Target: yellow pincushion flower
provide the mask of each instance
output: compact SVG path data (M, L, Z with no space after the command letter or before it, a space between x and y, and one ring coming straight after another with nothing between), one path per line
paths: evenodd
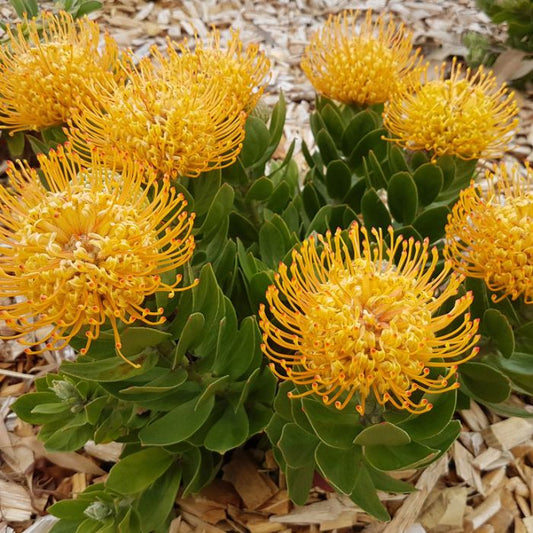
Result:
M306 49L301 66L318 93L337 101L349 104L370 105L385 102L404 85L414 83L420 75L418 51L413 52L412 33L401 24L397 25L393 20L382 15L372 22L372 11L368 10L363 20L360 19L360 11L346 11L338 15L329 17L323 28L315 33Z
M366 230L355 225L348 231L352 252L342 238L340 231L304 241L300 251L294 251L291 267L280 264L275 285L268 287L267 296L272 318L268 318L264 305L260 310L261 324L264 334L263 353L278 365L271 364L272 371L281 379L291 381L300 388L297 397L315 394L321 396L325 404L333 404L340 410L355 396L357 412L364 415L366 400L371 394L380 405L390 404L417 414L432 408L425 399L415 400L412 395L417 390L434 393L443 392L457 387L456 383L450 383L458 365L476 355L478 321L464 313L472 301L470 292L456 300L452 310L445 314L438 314L440 306L456 294L463 277L451 273L447 263L441 273L435 274L438 258L437 249L428 250L428 243L394 237L392 228L388 229L391 247L386 246L381 232L371 231L378 242L374 248ZM455 319L461 322L452 331L443 332ZM430 375L431 369L441 369L444 375ZM396 265L392 259L398 256Z
M194 216L185 212L186 201L170 186L168 178L158 182L156 171L122 157L120 173L115 166L104 163L98 154L93 151L90 162L83 162L68 146L39 158L44 186L35 170L22 163L10 165L8 172L12 189L0 188L0 242L3 246L0 258L0 293L2 297L18 297L16 303L0 306L0 317L21 337L43 327L49 327L49 334L41 341L48 341L48 348L66 345L73 336L84 331L88 342L81 352L85 353L102 328L109 327L113 330L118 354L121 347L118 321L129 324L137 320L150 324L164 323L163 310L151 311L142 305L146 297L165 290L172 296L181 279L178 275L173 283L165 284L160 275L188 262L195 247L191 232Z
M454 58L450 77L445 79L446 64L435 70L436 79L428 81L426 71L424 81L398 95L385 105L384 117L384 125L393 136L390 140L412 151L424 150L430 152L433 158L444 155L453 155L466 160L483 157L490 158L501 157L513 135L513 131L518 123L517 115L518 111L514 93L508 91L505 85L498 86L497 80L491 72L486 72L480 67L475 73L468 69L464 73L461 66Z
M138 67L130 67L128 83L117 83L113 90L107 90L102 86L97 102L90 103L75 115L68 134L75 148L82 152L86 150L87 145L98 148L106 157L113 158L116 151L128 153L137 160L155 167L160 173L175 176L197 177L202 172L227 166L234 162L242 146L246 115L240 103L234 98L227 97L227 81L202 71L198 62L186 60L180 61L176 56L165 57L154 48L152 52L152 62L149 57L141 61Z
M526 303L533 304L533 170L528 167L524 176L518 164L509 170L503 164L491 172L487 172L488 188L484 190L473 182L470 187L462 191L460 197L448 219L445 254L453 263L456 270L470 277L483 279L490 290L496 292L492 296L492 300L497 302L509 296L514 301L522 295Z
M0 49L0 128L8 128L12 131L37 130L65 123L71 115L73 109L94 100L93 84L110 85L113 81L118 62L118 46L107 34L101 53L98 48L100 37L98 25L85 17L74 21L71 15L65 12L59 14L43 13L42 18L43 31L41 38L36 20L25 20L13 28L7 27L8 40ZM25 26L28 32L26 38L23 33Z
M230 39L225 49L220 45L220 32L213 30L209 35L208 44L204 45L201 40L197 39L192 53L186 43L179 45L177 52L170 42L167 51L170 62L191 62L192 68L204 74L208 80L217 80L222 83L221 90L221 97L235 99L241 108L247 112L251 111L263 93L270 67L270 61L264 54L260 52L257 44L250 44L245 49L237 31L232 31Z

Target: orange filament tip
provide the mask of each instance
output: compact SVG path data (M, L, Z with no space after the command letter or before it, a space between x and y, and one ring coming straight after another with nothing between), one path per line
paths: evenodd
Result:
M80 348L80 353L81 355L85 355L87 352L87 348L82 348L81 350Z

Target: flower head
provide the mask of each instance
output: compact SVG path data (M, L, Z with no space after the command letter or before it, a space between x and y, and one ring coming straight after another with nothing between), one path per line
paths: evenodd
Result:
M0 257L0 296L17 298L17 302L0 306L0 317L21 337L44 326L50 331L42 341L48 341L48 347L58 347L65 344L80 331L85 332L87 341L84 354L106 324L113 330L118 354L121 348L118 321L129 324L137 320L150 324L159 324L165 321L161 309L153 311L142 306L146 297L160 291L173 295L182 277L177 275L173 282L164 283L160 275L183 265L192 255L194 242L191 232L194 217L183 210L187 202L170 186L168 178L157 182L157 172L123 157L120 173L115 166L104 163L99 155L93 151L89 163L85 162L67 146L39 159L44 186L37 171L22 163L10 165L8 172L13 191L0 187L0 241L4 253Z
M93 84L109 85L117 75L118 45L107 34L101 53L98 48L100 37L98 25L85 17L75 21L70 14L61 11L58 15L42 13L42 35L37 21L27 19L13 28L7 27L8 42L0 48L0 128L8 128L12 131L37 130L65 123L74 109L95 99ZM23 35L26 27L28 36Z
M492 158L501 157L511 139L518 122L516 117L518 110L514 94L503 85L499 87L493 74L480 68L475 73L468 69L464 73L460 64L454 59L449 79L445 77L445 64L435 71L437 79L429 81L425 72L425 80L399 94L385 105L384 118L384 125L395 138L388 139L412 151L425 150L431 152L434 158L443 155L453 155L466 160L483 157Z
M412 84L420 74L418 67L420 60L417 52L412 52L412 33L404 28L403 24L397 25L390 17L380 16L372 23L372 11L368 10L362 22L359 11L346 11L338 15L329 17L323 28L313 35L304 55L301 65L305 73L317 91L327 97L347 104L370 105L385 102L405 84Z
M75 127L71 129L70 135L75 146L82 151L88 143L110 156L117 150L129 153L138 160L154 166L162 173L177 176L196 177L203 172L227 166L234 162L241 148L245 133L244 122L248 111L262 92L260 82L269 66L264 56L258 56L255 47L242 52L242 44L234 34L227 52L221 51L217 37L213 37L213 45L210 49L199 45L194 53L183 47L178 51L169 45L167 57L162 55L156 48L152 49L152 58L141 61L137 68L131 68L128 83L118 84L113 91L102 90L97 103L89 104L74 117Z
M492 299L496 302L508 297L514 300L523 295L526 303L533 304L533 170L528 167L524 175L518 165L508 169L502 164L492 172L487 171L488 187L484 190L473 182L470 187L462 191L460 197L448 219L445 254L453 263L454 268L466 276L483 279L490 290L499 294L493 294Z
M450 272L450 265L446 264L442 272L435 275L439 252L435 248L428 250L428 243L394 237L393 230L389 229L390 247L386 246L381 232L372 230L378 244L373 248L367 231L354 225L349 232L351 251L339 232L305 240L300 251L294 251L291 267L281 264L274 283L266 292L272 318L268 319L264 306L260 310L264 354L280 366L271 365L273 372L281 378L296 383L299 392L294 397L316 394L328 405L333 403L342 410L355 395L358 413L364 414L366 400L371 393L380 405L391 404L397 408L420 414L432 407L425 399L414 399L413 393L417 390L434 393L447 391L458 386L450 382L459 364L475 356L478 322L463 314L473 300L470 292L456 300L452 310L445 314L438 314L441 304L456 294L462 278ZM458 318L461 323L450 331L442 331ZM442 375L430 370L444 368ZM398 263L392 260L399 255Z
M167 51L171 62L185 62L189 61L193 72L197 70L205 75L208 80L216 80L223 85L220 88L222 97L236 100L241 108L247 112L251 111L263 93L270 67L270 61L259 49L257 44L250 44L245 49L237 31L233 31L225 49L221 47L219 31L213 30L209 35L207 47L201 40L196 39L193 53L187 46L187 43L178 45L177 52L170 42Z

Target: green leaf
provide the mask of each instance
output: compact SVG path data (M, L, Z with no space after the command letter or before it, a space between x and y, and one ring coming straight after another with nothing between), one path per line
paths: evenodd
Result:
M406 172L410 170L405 160L404 153L402 149L395 145L389 142L388 149L388 159L390 171L390 175L400 172Z
M424 237L428 237L431 243L441 238L444 234L448 216L450 212L446 206L439 206L433 208L427 209L418 216L413 223L413 227Z
M13 159L19 158L23 153L25 145L25 137L24 133L19 131L12 134L8 133L2 136L5 138L9 153L10 158Z
M342 200L349 191L351 184L351 172L348 166L341 160L336 160L329 163L326 170L325 180L328 193L331 197L340 200Z
M124 495L135 494L140 492L147 488L166 472L174 461L175 457L161 448L147 448L120 459L111 469L105 485L110 489Z
M350 494L354 488L354 486L360 466L362 455L360 447L356 447L341 449L328 446L321 442L316 449L315 454L315 460L323 475L330 484L340 491L346 494Z
M312 463L300 468L295 468L288 466L285 471L288 494L291 500L298 505L304 505L308 498L312 486L314 474L314 461Z
M145 327L130 327L121 332L122 353L127 357L131 357L140 353L146 348L156 346L173 336L170 333L153 328Z
M281 213L282 211L287 205L291 198L292 194L291 189L286 181L282 181L276 186L266 204L267 208L277 213Z
M496 369L484 363L478 362L468 362L460 365L460 379L463 386L478 398L484 401L496 403L505 401L510 396L511 388L509 381L503 373Z
M245 128L245 137L242 149L239 155L240 160L245 167L249 167L261 159L268 148L270 137L269 131L262 120L253 116L249 116L246 121Z
M390 520L390 516L378 497L370 475L367 468L364 464L360 464L360 467L358 468L354 484L354 489L350 495L350 499L364 510L381 521L386 521Z
M336 148L335 143L330 134L324 129L321 129L316 137L316 143L319 149L321 157L325 165L328 165L332 161L339 159L339 154Z
M408 493L416 491L416 488L405 482L394 478L381 471L374 468L370 465L365 465L375 488L382 491L394 493Z
M37 413L33 410L38 406L51 405L57 405L58 398L54 393L48 392L37 392L35 393L28 393L21 396L11 405L11 409L16 413L19 418L31 424L40 424L55 420L59 420L65 417L60 412L53 415L45 415L41 413Z
M504 357L509 358L515 350L515 341L512 328L506 316L496 309L487 309L484 314L481 323L482 332L491 338L498 349ZM497 400L488 400L492 402Z
M443 455L450 447L460 434L461 430L461 423L457 420L451 420L441 432L421 441L421 444L440 451L435 456L429 457L427 461L419 465L419 467L427 466L429 463L434 461Z
M261 227L259 233L259 248L262 260L271 268L276 268L279 263L287 251L287 247L283 235L277 227L271 221L266 221Z
M467 291L471 291L474 297L470 307L470 311L473 317L481 319L485 311L490 305L486 286L483 280L474 278L467 277L465 281L465 287Z
M429 460L438 453L438 450L433 449L415 442L400 446L394 446L390 447L385 445L365 446L364 451L365 457L372 466L379 470L387 471L400 470L415 468L420 464Z
M23 18L24 14L27 14L29 20L30 19L39 16L39 8L37 0L9 0L11 4L15 10L19 18Z
M207 419L214 405L215 398L212 396L195 408L199 398L194 398L176 407L161 417L144 427L139 433L139 437L142 443L148 445L169 445L184 441L199 429Z
M381 200L376 192L373 188L369 188L364 194L361 200L361 210L365 225L369 228L374 227L386 230L391 223L391 217L386 207Z
M245 202L248 203L253 200L260 201L264 201L268 199L272 193L274 187L271 179L265 177L261 177L252 183L245 197Z
M417 187L419 200L422 205L428 205L436 199L440 192L443 186L443 173L440 167L432 163L427 163L418 167L413 174L413 179Z
M141 521L142 531L146 533L159 530L165 523L173 507L180 486L181 478L181 466L177 465L173 465L151 486L143 492L136 505L136 509Z
M217 231L223 218L228 216L233 206L234 194L233 188L227 183L223 183L216 194L210 206L206 217L201 226L196 232L202 234L205 236Z
M343 201L352 209L357 213L361 213L361 206L362 198L367 188L367 182L365 178L361 178L354 184L345 197Z
M164 374L149 381L145 384L136 386L134 385L127 387L121 390L121 394L126 395L136 395L159 394L173 390L181 386L186 381L188 374L184 368L179 368L172 371L166 369Z
M314 219L313 218L319 210L321 208L322 204L319 199L316 189L311 183L307 183L304 187L302 191L302 196L305 212L310 219Z
M78 499L75 500L71 499L69 500L62 500L55 503L48 508L47 511L54 516L63 520L80 520L86 518L84 514L85 509L91 504L91 502Z
M203 337L204 333L205 318L203 314L198 312L194 312L189 315L184 327L179 335L179 340L174 355L172 368L174 369L182 360L187 351L193 348L199 340Z
M533 353L533 320L519 327L514 331L514 335L516 344L517 351L524 352L528 351Z
M220 418L215 423L208 432L204 442L206 448L222 454L243 444L247 439L249 435L249 426L248 417L245 410L241 405L235 412L234 407L228 404Z
M425 413L413 417L400 425L410 436L412 440L418 441L430 437L439 433L444 429L453 415L456 407L457 390L453 390L445 393L427 394L424 396L433 406L431 410Z
M370 150L367 156L364 156L363 163L368 181L370 186L374 187L377 190L387 187L387 180L382 167L377 158L373 150Z
M387 446L398 446L408 444L411 440L408 433L399 427L387 422L383 422L364 428L357 436L354 440L354 444L362 446L384 445Z
M61 366L61 371L65 374L87 380L101 382L112 382L126 380L144 373L154 366L157 356L151 352L147 354L130 358L130 361L141 365L140 368L136 368L114 355L106 359L90 361L86 359L81 358L74 362L63 362Z
M352 443L356 436L363 429L359 415L337 410L333 407L327 406L321 402L308 398L303 398L302 401L304 411L316 434L324 443L332 447L345 448L352 447Z
M334 109L333 105L328 103L320 110L320 114L327 129L330 134L336 145L340 147L344 130L344 124L341 116L338 111Z
M75 18L79 18L89 14L97 10L101 9L102 5L102 2L95 0L86 0L79 8L76 14Z
M418 207L418 194L416 186L412 177L408 172L397 172L392 176L388 185L388 192L387 196L389 208L391 213L396 220L405 224L410 224L415 218Z
M314 453L319 441L315 436L310 434L294 423L288 423L283 428L280 439L276 444L281 451L287 465L294 468L300 468L310 464L314 465Z
M360 112L353 117L344 132L341 140L342 150L345 155L349 156L362 138L368 133L374 130L377 126L377 124L374 113L369 110L365 110Z
M451 185L455 178L455 168L454 157L450 155L445 155L438 158L436 163L442 171L443 179L443 184L442 189L445 190Z
M381 128L373 131L364 136L351 153L348 159L350 165L357 167L362 163L362 158L368 154L370 150L373 150L379 161L386 156L387 147L387 143L383 140L383 136L387 134L386 130Z

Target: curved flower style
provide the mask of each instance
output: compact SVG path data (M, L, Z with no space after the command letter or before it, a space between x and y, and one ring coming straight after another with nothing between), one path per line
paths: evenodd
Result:
M412 395L417 390L434 393L443 392L457 387L457 383L450 383L459 365L476 354L478 321L464 313L472 301L470 292L456 300L452 310L442 315L436 315L442 303L456 294L463 277L451 273L448 263L440 273L435 275L439 252L435 248L428 250L428 243L394 237L393 230L389 228L391 246L387 248L381 232L372 230L378 246L373 247L367 231L355 225L349 231L351 251L338 230L332 238L331 233L304 241L300 251L294 251L291 267L280 264L275 285L268 287L267 298L273 320L267 318L264 306L260 309L261 327L264 331L262 348L265 355L280 366L271 365L272 370L279 378L295 382L299 391L293 398L317 393L325 403L343 409L355 395L357 403L356 410L363 416L367 399L371 393L379 405L391 404L397 408L419 414L433 407L424 399L415 400ZM450 331L442 331L458 318L461 323ZM430 370L443 368L444 376ZM321 251L316 248L319 242L323 247ZM400 256L396 265L392 259Z
M270 61L264 54L260 52L258 44L250 44L245 49L237 31L232 31L226 49L221 48L219 31L213 30L209 35L207 47L198 38L195 43L194 52L191 52L186 43L178 46L177 51L170 42L167 51L168 55L171 62L177 62L190 61L193 71L196 69L205 75L208 80L215 79L222 83L221 88L224 94L220 96L236 100L241 109L247 112L251 111L263 93L267 81L270 68Z
M42 13L42 38L39 34L40 27L35 20L25 20L13 28L7 27L8 42L0 48L0 128L8 128L13 132L27 130L37 130L65 123L71 115L73 109L94 101L93 83L109 87L115 77L118 63L118 46L112 38L105 34L105 45L99 53L99 26L85 17L74 21L71 15L65 12L57 14ZM25 38L24 27L28 33Z
M360 11L346 11L338 15L329 17L323 28L315 33L306 49L301 65L305 73L317 92L329 98L348 104L369 105L385 102L405 84L409 85L415 82L420 75L418 50L413 53L412 34L401 24L397 25L393 20L382 15L372 22L372 11L367 11L364 21L360 21Z
M240 151L245 134L244 125L247 113L253 107L263 91L261 84L269 67L268 60L252 46L244 52L237 34L233 35L227 51L221 51L218 36L215 32L210 48L199 45L193 54L184 45L177 50L169 44L167 57L162 55L155 47L152 51L152 58L142 61L138 68L131 68L128 84L120 84L112 91L102 90L97 103L89 104L73 118L76 127L72 128L70 134L73 143L81 152L88 143L111 157L116 150L130 153L138 160L154 166L162 173L177 176L196 177L203 172L232 165Z
M173 283L165 284L160 275L188 262L194 248L194 238L190 235L195 214L188 215L184 210L186 203L170 184L168 178L158 182L156 170L141 167L129 159L122 159L120 174L113 165L105 164L97 153L93 152L89 163L84 162L69 148L61 147L48 155L39 157L44 183L40 181L37 171L22 163L10 165L8 171L13 191L0 187L0 242L3 246L0 258L0 296L24 298L15 303L0 306L0 318L21 337L43 327L50 327L49 333L41 342L48 341L47 348L64 346L80 331L85 332L87 343L80 353L85 353L107 321L114 332L117 351L122 357L118 320L128 325L137 320L150 324L160 324L165 321L162 308L154 311L141 307L146 297L162 290L172 296L180 282L182 277L178 275Z
M513 301L522 295L527 304L533 303L533 170L528 167L524 176L518 164L509 170L502 164L492 172L487 172L488 189L484 190L473 182L470 187L462 191L460 197L448 219L446 230L446 245L444 253L453 263L454 268L466 276L483 279L490 290L496 292L491 297L495 303L509 296Z
M436 79L428 82L426 69L425 80L399 94L385 105L384 117L384 125L395 138L388 139L412 151L425 150L431 152L434 158L444 155L453 155L465 160L476 159L481 157L497 158L502 156L518 123L517 115L518 109L514 94L503 85L498 88L496 79L493 74L480 68L474 74L469 68L464 73L460 64L454 59L449 79L445 79L446 63L435 69Z

